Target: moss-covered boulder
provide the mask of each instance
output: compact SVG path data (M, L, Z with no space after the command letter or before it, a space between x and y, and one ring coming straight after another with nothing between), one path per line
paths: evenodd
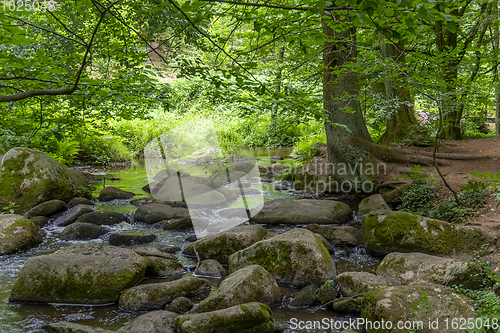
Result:
M125 191L118 188L111 186L107 186L109 187L104 187L100 192L98 197L99 201L109 201L117 199L129 199L135 196L134 192Z
M71 245L52 254L33 257L28 259L21 270L13 287L9 300L13 302L36 302L86 304L96 304L115 303L118 299L121 292L139 282L144 276L149 261L131 250L94 243Z
M489 274L485 270L480 264L472 260L463 260L446 258L429 255L421 253L399 253L395 252L386 256L377 268L377 275L383 277L393 285L402 285L428 282L450 286L457 285L461 285L465 288L470 289L476 289L482 287L484 279L488 278Z
M267 235L267 230L261 226L253 225L249 225L245 226L238 226L206 237L196 241L188 246L183 252L185 255L195 255L195 247L201 259L214 259L224 264L228 264L228 259L231 254L250 246L255 243L264 239Z
M200 265L195 269L194 273L198 276L216 278L222 278L226 276L226 272L223 266L217 261L213 259L208 259L203 261L202 261Z
M375 194L371 196L363 199L359 204L357 213L360 215L364 215L376 210L391 210L390 208L385 201L381 194Z
M183 274L187 271L185 269L182 265L177 259L170 259L154 256L149 256L148 258L150 263L148 267L146 272L146 276L154 278L166 278Z
M274 333L275 330L271 311L267 305L260 303L254 302L211 312L184 315L176 317L176 326L180 333Z
M212 293L196 307L190 313L199 313L219 310L241 304L259 301L270 306L278 305L281 301L281 291L273 276L261 266L257 265L251 265L238 270L230 275L221 283L216 291Z
M81 196L90 198L91 193L87 182L83 176L74 170L68 169L49 156L43 153L32 149L20 147L16 147L8 151L1 160L0 167L1 172L0 179L0 203L1 207L8 206L12 201L16 204L15 208L16 212L24 212L33 207L48 200L57 199L67 202L77 196Z
M145 235L125 234L112 233L110 236L108 241L110 245L119 246L134 246L138 245L147 244L153 242L158 237L154 234Z
M343 203L331 200L321 200L303 199L299 200L285 199L274 199L256 207L252 212L252 219L255 223L264 224L334 224L343 223L352 218L352 211L350 207Z
M386 211L378 211L363 216L363 233L365 246L371 252L378 255L385 255L392 252L421 252L431 254L442 254L471 253L475 250L480 249L482 245L488 243L488 237L477 228L457 226L443 221L427 218L409 213L396 211L392 212Z
M166 305L165 310L166 310L177 313L178 314L182 314L186 313L190 310L192 309L193 305L192 301L188 298L184 297L176 297L171 303Z
M94 205L94 202L86 198L82 197L75 197L68 202L67 207L69 209L77 205L87 205L91 206Z
M118 330L131 333L176 333L175 323L175 319L178 315L177 313L161 310L157 311L153 311L139 316L134 319L130 322L120 327Z
M38 245L44 240L38 226L34 224L31 220L27 219L20 215L14 214L4 214L0 216L0 255L8 254L25 250Z
M127 333L129 332L120 331L114 332L116 331L111 331L100 328L68 322L56 322L52 323L46 324L41 327L44 331L52 333Z
M336 245L356 246L361 244L363 239L362 231L351 226L331 226L325 225L311 224L306 226L306 230L307 229L313 232L321 235L327 239L331 244Z
M50 200L42 203L34 207L27 211L24 215L27 218L31 218L37 216L42 216L47 217L51 215L67 209L65 202L57 199L53 199L55 200Z
M313 305L318 303L318 296L317 294L318 290L318 286L312 284L307 286L300 290L290 303L290 307L309 307Z
M59 226L67 226L77 221L78 218L84 214L93 212L94 211L94 207L90 205L79 204L72 207L68 210L66 211L58 217L53 221L53 224Z
M99 237L109 232L108 230L101 226L88 223L77 222L71 224L65 228L63 230L59 236L60 239L65 240L85 240L94 239Z
M392 323L392 329L387 329L386 324L384 327L374 325L365 327L366 331L370 333L381 333L410 331L411 328L418 332L426 333L437 332L457 332L456 327L452 327L452 320L455 318L476 318L471 301L465 295L457 293L449 287L432 284L419 284L415 285L396 286L381 288L374 288L367 292L363 298L362 305L361 317L373 323L379 321L379 325L382 320ZM417 323L412 327L409 326L402 330L397 330L396 326L399 322L406 323L421 322L423 326L420 328ZM431 327L437 321L438 327ZM446 318L448 321L448 328L446 325Z
M367 272L345 272L337 275L336 280L341 292L344 297L348 297L356 295L365 293L369 290L377 287L386 286L390 286L390 283L384 277Z
M168 220L176 218L181 218L190 217L188 209L183 207L173 207L165 204L157 203L153 203L151 204L146 204L138 207L134 215L134 221L149 224L153 224L164 220Z
M286 285L292 285L298 287L314 284L320 285L329 280L333 280L336 275L336 267L334 261L321 241L310 230L296 228L289 231L266 240L259 241L251 246L237 252L230 256L229 261L230 273L244 267L255 264L260 265L273 275L278 283Z
M209 292L211 288L209 282L205 279L193 277L184 277L177 280L167 282L138 285L129 289L122 294L119 299L119 307L128 311L144 311L159 310L176 298L181 296L188 297L204 292Z

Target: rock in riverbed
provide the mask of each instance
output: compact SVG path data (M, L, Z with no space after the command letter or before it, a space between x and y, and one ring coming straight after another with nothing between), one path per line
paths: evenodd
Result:
M35 225L29 220L20 215L14 214L4 214L0 216L0 255L9 254L31 248L40 244L43 240L39 227Z
M326 281L335 279L336 273L336 267L334 261L321 241L310 230L296 228L266 240L263 240L252 245L231 255L229 259L230 272L233 272L243 267L255 264L260 265L273 275L278 283L299 287L308 285L313 283L319 285L323 284Z
M122 291L134 285L144 277L149 261L137 254L133 250L93 243L71 245L52 254L32 257L27 260L20 272L12 290L9 301L14 302L37 302L83 304L97 304L116 303Z

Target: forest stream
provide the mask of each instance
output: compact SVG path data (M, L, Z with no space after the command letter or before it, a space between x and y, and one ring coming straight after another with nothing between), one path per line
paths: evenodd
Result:
M117 304L97 306L88 306L65 304L38 304L16 303L12 304L8 302L11 289L25 261L31 257L51 253L72 244L84 243L89 241L62 241L57 237L65 227L49 224L41 229L45 234L44 243L24 253L0 256L0 329L1 333L41 333L45 331L40 328L43 324L60 321L72 321L81 324L113 330L141 314L120 310ZM116 165L104 169L87 166L76 168L82 171L90 171L95 174L92 184L94 188L93 197L97 197L103 186L113 186L136 193L135 199L151 196L141 188L148 183L144 161L136 160L130 164ZM314 313L312 308L292 308L288 306L289 301L299 290L282 286L284 297L282 306L273 309L273 317L276 327L285 332L293 332L290 328L290 318L301 320L321 320L325 318L339 320L349 320L353 315L340 314L323 307ZM153 229L147 225L139 223L130 224L123 222L115 225L105 226L111 232L90 242L107 243L110 233L137 234L155 234L157 238L154 243L173 245L183 249L190 243L184 239L193 232ZM381 260L366 254L364 247L359 246L350 248L344 247L334 248L333 256L339 273L347 271L373 271ZM130 199L104 202L96 202L95 211L115 211L125 214L131 219L137 207L130 204ZM261 164L268 163L271 156L288 156L290 150L285 148L269 150L261 149L250 151ZM265 201L278 198L299 198L290 191L273 190L276 185L280 185L280 181L276 180L268 185L264 196ZM176 256L191 276L196 264L196 259L185 256L178 252ZM265 228L278 234L290 230L292 226L276 225ZM247 201L250 208L255 207L258 203L249 194ZM357 210L357 202L347 202L353 210ZM221 280L210 279L211 286L217 286ZM353 219L346 224L351 224L360 217L354 214ZM277 163L292 162L287 158ZM193 303L200 302L194 297ZM149 283L155 281L144 281L141 283ZM320 332L318 329L309 332Z

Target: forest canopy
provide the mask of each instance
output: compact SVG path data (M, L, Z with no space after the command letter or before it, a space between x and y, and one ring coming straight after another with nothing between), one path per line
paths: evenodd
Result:
M297 152L307 155L311 144L327 141L331 153L359 150L348 158L355 160L373 153L370 147L352 142L353 138L398 146L412 144L431 145L441 118L442 122L441 139L487 136L485 122L493 122L500 102L498 64L499 31L498 22L498 3L494 1L423 1L419 0L373 1L272 1L262 2L199 0L193 1L128 0L116 1L76 0L72 1L5 1L0 3L2 32L0 44L0 147L3 152L20 145L43 150L67 165L76 161L104 163L138 157L151 138L185 121L206 117L214 118L223 147L293 145Z

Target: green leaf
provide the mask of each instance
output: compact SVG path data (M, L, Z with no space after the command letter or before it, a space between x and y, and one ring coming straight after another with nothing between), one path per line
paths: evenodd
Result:
M451 21L447 21L447 29L452 33L456 33L457 31L457 24L455 22Z
M394 10L391 8L389 7L385 9L384 12L385 15L390 17L394 16Z

